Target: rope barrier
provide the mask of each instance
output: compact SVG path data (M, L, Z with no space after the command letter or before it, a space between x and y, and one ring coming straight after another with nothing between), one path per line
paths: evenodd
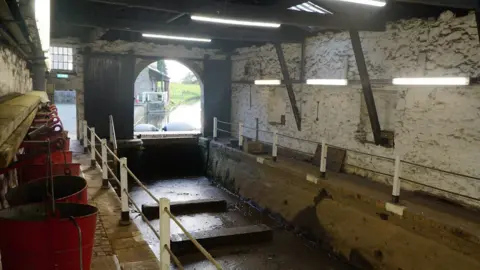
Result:
M232 132L225 130L217 128L217 130L223 132L227 133L232 134Z
M232 123L221 121L217 119L217 122L220 123L230 125L232 125Z
M450 191L422 183L408 179L400 177L401 180L415 184L425 187L430 188L435 190L440 191L454 195L466 198L471 200L480 201L480 198L476 198L466 195ZM370 169L363 168L353 165L348 164L348 166L349 166L364 170L383 175L391 177L393 177L393 175L388 173L381 172Z
M158 239L160 239L160 235L157 233L155 229L151 224L146 217L142 212L138 206L133 200L133 199L128 192L124 188L125 193L127 196L130 202L135 208L139 213L141 215L145 222L149 227Z
M102 156L100 152L95 148L95 151L97 155L101 158Z
M124 166L126 169L128 173L137 183L158 205L159 203L158 199L148 190L148 189L133 173L127 166Z
M121 184L121 183L119 179L118 179L114 173L110 168L111 167L107 166L107 169L113 177L114 179L114 181L115 179L120 186Z
M164 247L170 255L172 258L175 264L179 270L184 270L184 268L179 259L174 254L166 244Z
M107 151L119 162L120 162L120 160L112 150L108 147L106 147Z
M164 210L170 217L192 242L207 259L217 268L215 269L221 270L222 268L211 255L211 254L202 247L198 242L183 226L171 212L166 208Z

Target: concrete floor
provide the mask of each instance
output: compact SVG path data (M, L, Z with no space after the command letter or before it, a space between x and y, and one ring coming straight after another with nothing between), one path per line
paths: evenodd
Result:
M203 213L177 216L181 223L191 232L206 230L212 230L223 227L236 227L257 224L266 224L274 229L274 240L268 243L254 244L246 246L232 246L208 250L225 269L352 269L351 267L315 247L310 243L298 237L291 232L285 231L281 225L274 222L268 217L264 216L255 209L240 201L236 197L213 185L204 177L197 178L163 180L146 184L151 192L158 198L165 197L173 201L181 201L201 199L225 199L228 203L229 212L223 213ZM131 216L154 252L158 256L159 245L156 237L144 222L139 214L132 213ZM180 260L184 265L186 269L216 269L200 254L180 256ZM131 194L138 205L154 203L146 193L139 187L132 187ZM180 229L171 221L171 234L181 233ZM157 225L159 220L153 220L151 224Z

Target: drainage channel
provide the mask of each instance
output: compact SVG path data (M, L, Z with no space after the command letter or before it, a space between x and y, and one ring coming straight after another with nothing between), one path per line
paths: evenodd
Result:
M290 232L284 230L282 226L241 201L236 197L213 184L205 176L196 178L159 180L145 183L150 191L157 197L166 197L172 201L171 209L180 221L217 260L224 269L353 269L353 268ZM186 269L214 269L212 265L200 254L193 248L191 243L182 235L181 231L172 221L171 226L172 249L175 254L179 255ZM135 201L143 206L144 213L155 222L158 221L158 211L153 201L138 187L132 187L131 194ZM131 217L139 228L154 253L158 255L159 242L138 213L132 212Z

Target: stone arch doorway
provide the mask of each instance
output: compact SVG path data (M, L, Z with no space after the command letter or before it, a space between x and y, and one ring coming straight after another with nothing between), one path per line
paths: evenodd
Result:
M190 131L191 128L199 132L202 130L203 122L203 103L204 99L203 88L203 60L182 60L159 57L157 59L153 58L145 59L137 59L135 65L134 76L135 80L134 85L135 100L134 109L134 121L135 131L140 132L147 128L171 131ZM181 81L179 77L189 73L190 71L196 79L196 83L186 83ZM156 64L159 60L165 60L167 67L167 72L158 70Z

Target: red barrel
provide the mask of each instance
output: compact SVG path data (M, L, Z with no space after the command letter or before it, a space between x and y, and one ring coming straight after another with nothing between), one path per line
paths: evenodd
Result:
M73 162L72 161L72 153L71 151L67 151L59 150L61 151L56 151L51 153L51 159L54 164L69 163ZM19 159L20 161L25 160L25 164L30 164L39 165L46 164L47 162L47 154L39 154L32 158L28 155L19 155Z
M64 202L86 204L88 203L87 188L87 183L84 178L76 176L55 176L53 179L55 200L58 202ZM46 181L50 181L47 177L39 180L29 182L10 189L6 195L6 199L11 207L12 206L42 202L47 200L46 193Z
M44 164L42 165L38 165L32 164L34 165L23 166L19 171L19 183L24 183L43 178L47 177L48 173L48 165ZM76 163L68 163L66 164L52 164L52 170L54 176L61 176L65 175L66 176L70 175L75 176L80 176L80 165L82 164Z
M0 211L0 250L3 270L71 270L80 269L80 260L84 270L89 270L93 251L95 230L96 228L97 208L91 205L64 203L56 203L56 216L51 218L44 203L19 206L5 209ZM79 228L81 232L81 239L79 235Z

